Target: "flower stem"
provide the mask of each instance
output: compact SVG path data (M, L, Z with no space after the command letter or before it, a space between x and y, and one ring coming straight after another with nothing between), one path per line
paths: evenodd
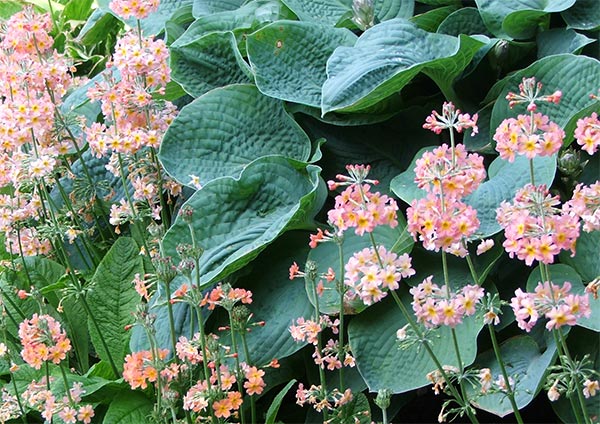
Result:
M246 361L247 365L251 363L250 355L246 339L245 332L240 332ZM250 395L251 416L251 420L252 424L253 424L257 423L256 418L256 412L255 401L254 396Z
M242 377L242 373L240 365L239 354L236 338L234 330L234 324L232 315L231 310L228 309L227 311L229 319L230 330L232 345L235 356L236 376L236 380L239 392L243 393ZM244 424L245 422L245 415L242 410L240 412L241 423ZM245 360L248 361L248 358Z
M340 301L339 312L339 352L338 354L343 364L344 358L341 358L345 351L344 342L344 297L345 293L344 276L344 262L343 247L341 241L338 245L338 249L340 261L339 286ZM344 380L343 376L344 372L344 365L339 369L339 376L340 392L344 392Z

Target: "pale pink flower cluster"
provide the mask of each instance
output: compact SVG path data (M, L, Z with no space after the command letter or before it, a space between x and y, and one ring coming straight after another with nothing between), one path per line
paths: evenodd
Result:
M359 297L365 305L370 305L383 299L387 294L387 290L397 290L399 287L399 283L402 278L407 278L415 274L415 270L411 266L411 257L406 253L399 256L393 252L388 252L384 246L378 246L377 252L373 247L360 250L362 251L355 252L345 265L345 277L344 284L351 289L345 293L351 299Z
M337 319L333 321L326 315L321 315L319 322L312 320L307 320L303 317L297 318L295 325L290 326L290 332L293 339L298 342L303 342L305 341L316 346L318 343L318 335L326 328L331 328L333 334L337 334L338 330L339 320Z
M575 130L575 138L578 144L582 146L582 149L591 155L595 153L600 145L600 121L596 112L593 112L591 116L580 119L577 122L577 126Z
M324 396L321 386L313 385L309 388L305 390L303 383L300 383L296 392L296 403L301 406L305 404L312 405L317 412L321 412L324 410L333 411L351 401L353 397L351 389L346 389L342 394L338 389L334 389Z
M456 145L453 151L446 143L432 151L423 153L422 157L416 161L415 172L415 181L419 187L431 193L451 198L463 198L475 191L485 178L486 174L482 156L474 153L468 154L463 144Z
M21 416L21 411L17 397L9 392L6 387L2 387L1 391L0 414L0 422L5 423L17 418Z
M202 355L200 339L200 333L196 333L190 341L187 337L181 335L176 345L176 353L177 357L181 359L181 361L194 365L201 363L203 359Z
M331 371L342 368L343 366L354 367L355 365L355 359L351 354L347 346L342 350L340 348L338 340L329 339L321 352L316 348L312 356L315 363L322 368L326 368ZM343 352L343 363L340 357L340 353Z
M574 254L576 240L579 236L579 217L571 212L569 207L558 208L560 202L557 196L552 196L545 185L535 186L528 184L516 193L513 203L503 202L497 210L497 221L504 229L506 238L503 245L511 258L516 255L518 259L524 260L527 265L531 265L534 260L544 263L549 264L554 262L554 257L562 250L569 250Z
M442 114L440 114L435 110L426 118L426 122L423 126L423 128L428 129L439 135L445 129L455 130L459 133L466 129L472 129L471 135L474 136L478 131L477 123L478 115L474 114L471 118L470 114L461 114L460 110L455 108L454 104L451 102L444 102L442 109Z
M590 316L591 312L588 294L582 295L571 294L571 282L564 282L562 287L550 282L540 282L536 287L534 293L523 292L520 288L515 291L515 296L511 300L511 306L515 315L519 328L523 329L527 332L530 332L537 322L539 318L544 317L549 320L546 324L546 329L550 330L561 327L565 325L573 326L577 323L577 319Z
M484 295L484 289L476 285L467 285L455 292L450 292L445 285L441 287L432 282L432 276L430 276L417 286L410 289L410 292L413 296L412 306L418 322L423 323L426 327L431 328L443 325L448 326L453 328L462 323L464 316L470 316L476 313L477 307Z
M38 382L34 380L28 385L26 390L22 393L22 398L29 407L40 412L42 417L48 422L56 421L58 419L67 424L74 424L79 422L86 424L90 423L95 414L92 405L80 405L81 399L85 392L82 383L76 382L69 390L70 398L65 394L62 398L58 398L47 388L48 386L45 380Z
M26 319L20 323L18 334L23 347L21 354L23 360L35 369L40 369L42 365L45 361L50 361L57 365L66 358L67 354L71 349L71 344L64 330L62 330L59 322L49 315L42 315L34 314L31 319Z
M48 51L52 46L54 41L49 34L52 28L52 20L49 14L40 15L34 13L32 7L26 7L25 9L12 15L4 24L4 30L1 34L0 49L10 51L17 55L31 56ZM11 80L2 80L6 82Z
M583 230L588 232L600 230L600 181L597 181L589 186L578 184L575 188L571 200L565 203L565 209L579 216L583 222Z
M157 365L163 361L167 356L169 352L168 349L160 349L158 352L158 357L156 358L151 351L144 350L146 351L133 352L125 357L125 361L123 369L123 378L131 387L133 389L139 388L144 389L148 386L148 383L153 383L158 380L161 367Z
M550 156L556 153L562 147L562 143L565 136L563 129L555 123L549 120L548 116L539 113L535 113L531 115L520 115L516 118L509 118L504 120L497 128L493 138L496 142L496 149L499 153L501 158L513 162L516 154L526 156L529 160L537 156Z
M506 97L509 102L509 106L511 109L518 104L527 103L527 111L532 112L537 110L536 102L545 102L557 104L559 103L562 97L562 92L557 90L550 95L541 95L540 93L543 86L541 82L537 82L535 77L526 78L524 77L519 85L519 93L509 92Z
M132 17L140 20L145 18L150 14L157 11L160 1L161 0L112 0L109 5L109 8L117 15L125 19Z

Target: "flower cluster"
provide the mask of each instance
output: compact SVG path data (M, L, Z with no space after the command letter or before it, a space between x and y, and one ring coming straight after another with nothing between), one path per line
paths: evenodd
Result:
M31 408L40 412L43 418L48 422L59 419L66 423L75 423L79 422L86 424L90 423L95 414L92 405L80 405L82 396L85 394L82 383L74 383L69 390L69 395L65 395L61 398L57 398L52 391L48 389L48 385L45 380L38 382L34 380L28 385L26 390L22 393L22 398L27 404Z
M600 121L596 112L593 112L591 116L580 119L577 122L577 126L575 132L575 138L578 144L582 146L582 149L591 155L595 153L600 145Z
M410 292L413 296L412 306L418 321L424 324L426 327L431 328L443 325L451 327L455 327L462 322L464 316L470 316L476 313L476 309L484 295L484 289L476 285L467 285L458 291L451 293L448 287L444 286L440 287L432 282L432 276L430 276L417 286L410 289Z
M572 326L576 324L577 320L582 317L589 317L591 313L588 296L587 294L583 295L571 294L571 282L565 282L562 287L550 282L539 282L535 289L534 293L523 292L520 288L515 291L515 296L511 300L511 306L514 312L519 328L529 332L535 325L540 317L547 317L546 329L550 330L567 325Z
M562 92L557 90L552 95L539 95L543 86L541 82L537 82L535 77L526 78L524 77L519 85L519 93L509 92L506 97L509 102L509 107L512 109L516 104L527 103L527 111L532 112L537 110L536 102L547 102L557 104L559 103L562 96Z
M571 200L565 203L565 210L575 214L580 217L583 222L583 230L587 232L598 230L600 230L600 181L597 181L589 186L578 184L575 188Z
M496 142L496 149L499 153L501 158L513 162L516 154L521 155L525 155L528 159L532 159L536 156L550 156L556 153L562 146L562 142L565 136L563 129L555 123L549 120L548 116L538 113L533 113L530 115L520 115L516 118L509 118L504 120L497 128L493 138Z
M459 133L466 129L472 128L471 135L474 136L478 131L477 123L478 115L474 114L471 118L470 114L461 114L460 110L455 108L454 104L450 102L444 102L441 115L435 110L426 118L426 122L423 126L423 128L428 129L439 135L445 129L455 130Z
M240 302L243 304L252 304L252 292L241 288L233 288L228 284L219 284L208 294L207 294L202 302L202 305L208 304L208 309L213 310L216 306L220 306L229 311L230 311L236 303Z
M346 295L350 298L359 297L365 305L370 305L383 299L387 294L387 290L395 290L399 288L399 281L403 278L407 278L415 274L415 270L411 268L411 257L407 254L403 254L399 256L392 252L388 252L384 246L379 246L377 250L373 248L366 248L354 253L345 266L345 277L344 284L350 288Z
M326 328L331 328L334 335L338 333L339 320L332 321L327 315L321 315L319 322L312 320L307 320L303 317L297 318L296 323L289 328L290 332L293 339L298 342L303 342L305 341L316 346L318 343L318 335Z
M130 384L132 389L140 388L145 389L149 383L154 383L158 380L162 367L162 363L169 353L168 349L161 349L157 352L158 358L150 351L141 351L128 354L125 358L123 373L123 379Z
M558 208L559 200L557 196L551 196L545 185L535 186L529 184L517 192L513 203L503 202L497 210L497 220L504 229L506 238L503 245L511 258L515 256L530 266L534 260L547 264L553 263L554 257L562 250L570 250L574 253L576 240L579 235L579 219L577 215L569 212L571 208L567 207Z
M21 354L23 360L35 369L40 369L42 365L46 360L58 364L65 359L67 354L71 349L71 345L70 341L67 337L65 331L61 329L59 322L49 315L42 315L34 314L31 319L27 319L20 323L18 334L23 347Z
M112 0L109 5L110 9L116 14L125 19L132 17L139 19L144 19L151 13L156 12L159 5L159 0Z
M296 403L301 406L308 404L312 405L317 412L320 412L324 410L333 411L338 408L349 402L353 399L352 393L350 389L346 389L343 393L336 389L325 394L320 386L314 385L307 389L305 389L303 384L300 383L296 392Z

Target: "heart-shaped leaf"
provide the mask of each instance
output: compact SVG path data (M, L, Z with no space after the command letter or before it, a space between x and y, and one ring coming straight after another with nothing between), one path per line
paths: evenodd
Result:
M253 69L258 89L264 94L271 97L317 107L321 105L321 88L326 79L326 62L337 46L352 46L357 38L352 32L343 28L333 28L328 25L312 22L280 21L268 25L248 36L247 41L248 57Z
M538 48L538 58L557 54L570 53L576 53L582 49L585 46L595 41L582 34L578 33L574 29L557 28L548 31L544 31L538 34L537 40Z
M569 28L592 31L598 29L600 26L600 8L597 7L597 0L577 0L575 4L570 8L561 13L562 16Z
M575 269L567 265L561 264L549 265L550 278L552 282L561 286L565 282L570 282L572 286L571 293L581 295L585 295L585 286L580 276ZM600 300L588 294L589 303L591 311L590 317L582 317L577 320L578 325L600 333ZM540 268L536 267L531 273L527 281L527 292L533 292L538 283L542 281ZM596 244L596 255L598 251Z
M422 71L428 74L443 89L447 89L458 75L468 64L482 43L468 36L455 37L423 31L407 20L401 19L394 19L377 25L364 32L353 47L338 47L327 62L327 78L323 86L322 113L338 110L349 111L363 110L394 94L400 90Z
M407 323L406 319L390 298L371 307L352 319L348 328L350 346L355 357L359 371L368 385L369 391L374 392L386 387L394 393L403 393L430 384L426 377L427 373L435 370L436 366L423 347L416 343L406 349L400 349L395 332ZM463 323L456 327L456 332L462 360L466 367L474 361L477 350L477 336L483 324L477 323L474 317L468 317ZM457 366L457 359L450 328L441 327L428 333L428 337L431 347L441 364ZM400 289L400 297L407 310L412 311L411 302L412 298L405 289Z
M237 9L241 7L247 0L193 0L193 13L194 17L199 18L208 15L215 14L228 11L232 11Z
M486 27L477 8L470 7L466 7L458 10L451 14L442 22L437 30L437 32L450 35L469 34L478 34L487 35L488 32Z
M510 38L524 39L532 37L535 33L540 23L546 18L549 13L561 12L572 6L576 0L505 0L500 2L493 0L475 0L482 18L491 33L497 37L512 39Z
M194 210L192 227L199 245L205 250L200 260L201 286L207 286L241 268L252 260L282 233L287 230L309 226L314 215L320 208L324 199L324 187L318 177L320 168L310 165L305 170L302 164L292 165L286 158L272 156L259 159L249 164L242 172L238 180L227 176L211 181L193 195L185 204ZM191 243L190 229L179 216L162 240L166 254L176 257L175 247L181 243Z
M202 185L221 176L237 176L252 161L262 156L279 154L301 161L306 161L310 154L310 140L298 125L286 112L281 101L269 98L263 95L252 85L233 85L215 89L200 97L182 109L165 134L159 153L159 157L167 172L175 179L183 184L190 184L193 176L198 176Z
M582 231L576 245L576 255L572 258L568 253L564 252L560 255L561 261L573 267L585 282L589 282L600 276L600 254L598 248L600 245L600 231L595 231L588 233Z
M194 97L198 97L215 88L230 84L251 82L248 76L250 71L240 54L235 37L232 32L212 32L184 45L172 46L170 50L171 54L170 62L172 70L172 78L182 86L186 92Z
M542 353L534 338L525 335L521 335L510 339L500 345L500 353L505 365L507 373L514 381L515 400L520 410L533 400L543 385L545 376L548 368L554 362L556 351L556 345L552 342ZM497 393L479 394L476 387L467 384L467 392L472 404L481 409L501 417L505 417L513 412L511 405L505 394ZM489 368L494 378L501 376L501 369L493 350L489 350L476 357L474 368Z
M436 32L441 23L451 14L459 8L456 6L443 6L412 17L409 20L417 25L419 28L429 32Z

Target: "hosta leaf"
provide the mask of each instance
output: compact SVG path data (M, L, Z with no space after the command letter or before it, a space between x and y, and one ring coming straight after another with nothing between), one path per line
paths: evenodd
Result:
M538 51L537 57L539 58L552 55L566 53L577 53L585 46L595 41L582 34L578 33L572 29L557 28L551 30L540 32L537 37Z
M221 176L237 176L251 162L257 158L268 155L279 154L304 162L309 158L311 146L308 137L290 116L285 112L282 102L262 95L253 85L232 85L210 91L183 108L166 133L158 155L168 173L183 184L190 184L191 175L199 176L202 185Z
M425 375L437 367L419 342L404 350L399 348L395 333L408 322L391 299L373 306L351 320L348 329L350 346L355 357L359 371L368 385L369 391L375 392L382 388L388 388L394 393L403 393L430 384ZM482 326L472 316L455 328L462 360L466 367L474 361L477 350L476 338ZM432 349L442 364L458 366L450 329L446 326L428 333ZM398 292L407 311L412 312L411 302L412 298L406 290L402 289Z
M227 11L232 11L237 9L241 7L247 0L192 0L193 4L193 13L194 17L199 18L206 15L209 15Z
M272 156L259 159L248 165L242 172L239 179L228 177L213 180L200 189L185 204L194 209L194 219L192 224L198 244L204 248L204 253L200 260L201 285L207 286L239 269L255 258L268 245L286 230L305 227L310 223L314 214L322 205L324 192L318 177L320 168L309 165L306 169L296 168L285 158ZM175 246L180 243L192 243L188 227L179 216L165 236L163 242L166 254L176 257Z
M378 226L373 233L377 243L389 250L399 254L410 252L414 244L412 237L405 230L406 224L404 219L399 215L399 226L393 229L387 226ZM341 276L339 249L335 243L320 243L310 251L308 258L316 262L320 273L326 273L328 269L332 267L337 277ZM319 306L321 313L333 315L340 312L340 297L334 282L323 281L325 290L319 298ZM347 263L351 256L362 249L372 247L371 238L366 234L361 237L355 234L352 228L344 233L343 250L344 263ZM345 306L345 314L357 314L368 307L360 299L358 297ZM307 280L306 285L306 292L311 302L315 304L313 289Z
M498 157L493 161L488 170L488 179L482 183L476 191L466 198L465 202L477 210L477 215L481 225L477 233L477 237L486 237L497 233L502 228L496 221L496 210L502 202L511 200L519 189L530 182L529 169L529 160L523 156L519 156L511 163ZM391 189L400 199L410 204L413 200L425 197L426 192L418 187L414 181L415 175L414 171L416 160L420 158L425 151L434 149L430 147L420 150L407 170L393 179L391 183ZM556 157L536 157L533 162L536 184L545 184L550 186L554 178L556 167Z
M142 392L137 391L128 391L121 396L116 396L109 406L102 424L136 424L148 421L153 408L154 402L145 396Z
M396 18L405 18L407 19L413 16L414 8L414 0L374 0L375 17L380 21L384 21Z
M585 295L585 286L580 275L570 266L562 264L549 265L549 270L551 281L560 286L567 281L571 283L572 287L570 293L581 295ZM588 294L589 304L591 309L591 313L590 317L586 317L578 318L577 325L578 325L600 333L600 300ZM540 268L536 267L531 273L527 281L527 292L533 292L538 283L542 281ZM598 262L598 249L596 244L596 262Z
M285 13L284 8L279 2L272 0L259 0L257 1L252 1L238 9L202 16L195 20L177 40L171 45L174 47L187 44L211 32L222 32L231 31L235 33L239 31L248 30L261 24L267 22L271 22L280 19Z
M447 17L459 8L456 6L443 6L412 17L409 20L417 25L419 28L429 32L436 32L439 26Z
M93 288L87 296L90 311L95 320L90 319L88 323L91 340L100 358L107 361L111 358L118 369L122 369L123 359L127 351L129 338L129 333L125 331L125 326L133 323L134 319L132 314L135 310L138 303L139 297L132 284L135 274L143 275L144 271L138 247L132 238L122 237L115 242L98 267L92 279ZM100 337L100 333L104 338L108 352Z
M263 94L280 99L317 107L321 105L321 88L326 79L325 69L327 60L337 46L352 46L357 38L352 32L343 28L333 28L327 25L313 22L280 21L271 24L255 32L247 37L247 45L248 57L254 72L257 86Z
M597 30L600 26L600 8L598 8L597 0L577 0L575 4L570 8L561 13L562 16L569 28L584 30Z
M600 231L595 231L588 233L581 231L580 237L578 238L576 246L576 254L573 258L567 252L563 252L560 257L561 261L569 265L574 268L586 283L600 277L600 254L598 248L600 245Z
M184 45L172 46L170 50L171 54L170 62L172 70L172 78L180 84L186 92L194 97L198 97L215 88L230 84L251 82L248 76L250 71L240 54L235 37L232 32L212 32Z
M469 34L489 34L486 27L477 8L470 7L466 7L458 10L451 14L442 22L437 30L437 32L450 35Z
M327 78L323 86L322 112L326 113L334 110L355 111L364 109L398 92L420 72L426 72L442 88L448 88L457 75L465 68L482 43L467 36L455 37L429 33L418 28L413 24L403 19L394 19L375 26L364 32L353 47L338 47L327 62Z
M511 38L524 39L532 37L535 33L541 21L550 13L561 12L569 8L575 3L575 0L507 0L500 2L493 0L475 0L482 18L491 33L497 37L502 38Z
M555 359L556 345L552 342L542 353L534 338L525 335L521 335L510 339L500 345L500 353L505 365L507 373L515 382L513 388L515 392L515 400L520 410L532 401L542 387L547 370ZM509 401L504 393L490 393L483 395L479 395L478 387L467 385L467 392L472 404L479 408L501 417L511 414L513 410ZM477 357L474 368L489 368L494 378L502 375L500 367L493 350L488 350Z
M564 128L571 124L578 116L578 112L594 104L600 105L600 103L590 98L590 94L597 92L600 85L600 61L588 57L563 54L543 58L535 62L527 68L517 72L508 78L494 106L491 122L491 136L504 119L514 117L518 114L525 113L525 106L521 105L516 106L514 110L509 108L508 103L505 98L509 91L518 92L518 86L524 77L536 76L537 81L544 83L543 94L550 94L557 90L561 90L565 94L558 105L545 103L538 103L538 111L547 115L553 121ZM573 134L567 133L564 144L566 145L573 139Z

